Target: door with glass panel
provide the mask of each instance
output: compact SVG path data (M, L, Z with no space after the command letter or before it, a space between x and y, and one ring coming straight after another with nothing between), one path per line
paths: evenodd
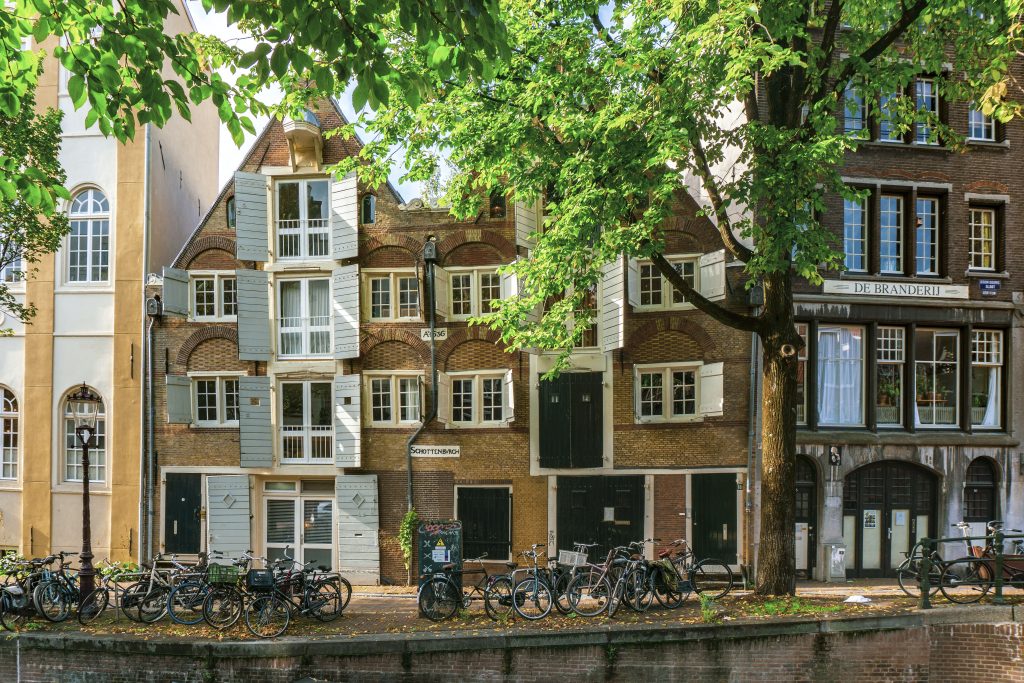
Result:
M300 563L315 562L315 566L332 568L334 503L333 498L302 497L293 498L267 498L265 502L266 508L266 555L270 561L284 557L285 550Z
M281 421L281 464L298 463L333 462L332 382L309 381L305 382L285 382L280 385Z
M306 278L293 280L283 280L278 283L279 299L279 319L278 356L285 357L327 356L332 352L331 339L331 318L330 281L326 278Z

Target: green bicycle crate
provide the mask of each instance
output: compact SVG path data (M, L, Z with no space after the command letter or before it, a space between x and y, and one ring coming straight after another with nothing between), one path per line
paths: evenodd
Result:
M241 573L237 566L231 565L209 564L207 574L207 581L211 584L236 584Z

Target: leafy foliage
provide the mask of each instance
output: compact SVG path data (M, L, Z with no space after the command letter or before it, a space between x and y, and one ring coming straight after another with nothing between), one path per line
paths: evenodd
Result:
M399 527L398 539L402 553L404 565L407 571L411 568L416 533L418 528L419 522L418 514L415 509L411 509L406 512Z

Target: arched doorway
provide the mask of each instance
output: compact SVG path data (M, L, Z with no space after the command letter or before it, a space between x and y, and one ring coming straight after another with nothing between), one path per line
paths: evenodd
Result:
M996 464L988 457L979 457L971 461L966 472L963 496L963 520L971 524L971 535L985 535L986 531L986 522L999 519L998 507L997 484L998 479Z
M895 576L895 570L904 559L906 553L920 537L934 536L936 528L937 476L927 469L910 463L895 461L886 461L867 465L851 472L844 480L844 514L843 533L847 551L846 558L847 576L852 577L872 577Z
M807 577L812 577L816 556L817 498L817 472L814 464L808 457L798 456L796 463L796 527L795 531L796 545L795 552L797 573Z

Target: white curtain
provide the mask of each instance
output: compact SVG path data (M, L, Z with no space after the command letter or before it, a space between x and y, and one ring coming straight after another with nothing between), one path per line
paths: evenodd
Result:
M329 288L329 284L327 280L314 280L309 282L309 314L310 318L326 317L330 315ZM313 324L318 325L326 324L326 322L320 321Z
M825 425L857 425L863 423L863 332L857 328L836 327L819 329L818 342L818 407L819 423Z
M998 427L998 408L1000 401L998 400L999 384L999 372L994 368L988 368L988 380L987 404L983 418L979 426L988 427Z

